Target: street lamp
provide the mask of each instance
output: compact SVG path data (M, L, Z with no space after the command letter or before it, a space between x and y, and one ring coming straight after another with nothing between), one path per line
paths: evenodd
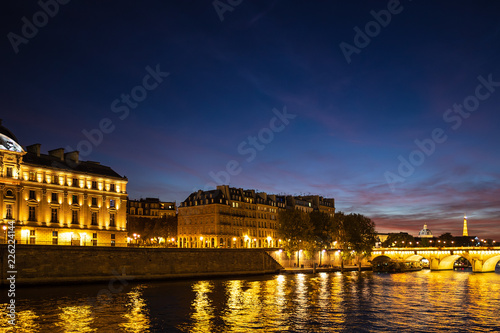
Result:
M138 243L138 239L140 238L140 234L138 234L134 233L133 236L133 237L136 242L136 246Z
M4 238L6 244L7 242L7 227L5 224L2 228L4 231Z

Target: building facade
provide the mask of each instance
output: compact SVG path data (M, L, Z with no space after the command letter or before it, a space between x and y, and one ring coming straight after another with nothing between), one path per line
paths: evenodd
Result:
M126 237L127 178L121 176L110 168L97 162L80 161L78 151L66 153L62 148L49 151L47 155L40 152L40 144L31 145L23 149L13 134L0 124L0 224L4 231L9 224L15 223L15 238L18 243L27 244L91 246L126 246ZM7 234L1 235L5 241Z
M128 200L127 207L127 223L128 237L127 241L132 245L144 244L149 245L158 245L171 247L175 247L177 243L177 215L175 202L165 202L161 201L157 198L142 198L138 200Z
M270 195L264 193L221 185L215 190L194 192L178 207L178 246L186 248L204 248L208 247L231 248L265 248L282 246L277 234L278 222L278 214L280 210L289 209L298 209L308 212L319 210L333 215L335 211L334 199L327 199L317 196L301 197Z
M163 202L156 198L148 198L142 199L137 200L127 200L127 213L129 217L142 217L151 218L166 217L170 216L175 217L176 215L176 202Z

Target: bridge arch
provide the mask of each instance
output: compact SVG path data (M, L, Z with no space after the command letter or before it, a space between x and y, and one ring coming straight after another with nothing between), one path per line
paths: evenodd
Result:
M439 260L439 263L437 269L440 270L451 270L455 267L454 266L455 261L459 259L459 258L463 256L461 255L455 254L457 255L450 255Z
M497 264L500 260L500 255L497 255L486 260L483 264L482 271L485 272L494 272Z
M414 254L414 255L409 256L411 257L406 258L406 260L411 261L419 261L423 259L428 259L423 256L418 254Z
M392 258L386 255L378 255L374 257L373 257L371 261L371 262L375 262L388 261L392 259Z

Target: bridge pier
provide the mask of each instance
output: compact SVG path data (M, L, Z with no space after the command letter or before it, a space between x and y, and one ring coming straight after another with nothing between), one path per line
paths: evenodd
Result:
M479 259L472 259L471 266L472 264L472 271L475 272L483 272L483 261Z
M431 271L437 271L448 270L452 270L453 268L453 263L452 263L450 268L450 265L444 265L442 264L442 260L439 258L431 258L430 261L430 267Z

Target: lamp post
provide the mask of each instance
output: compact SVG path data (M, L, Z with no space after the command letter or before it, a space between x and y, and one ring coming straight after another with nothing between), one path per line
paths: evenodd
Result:
M2 228L4 231L4 240L6 244L7 242L7 227L5 224Z
M134 240L136 241L136 245L138 245L138 242L140 238L140 234L138 234L134 233L133 236Z

